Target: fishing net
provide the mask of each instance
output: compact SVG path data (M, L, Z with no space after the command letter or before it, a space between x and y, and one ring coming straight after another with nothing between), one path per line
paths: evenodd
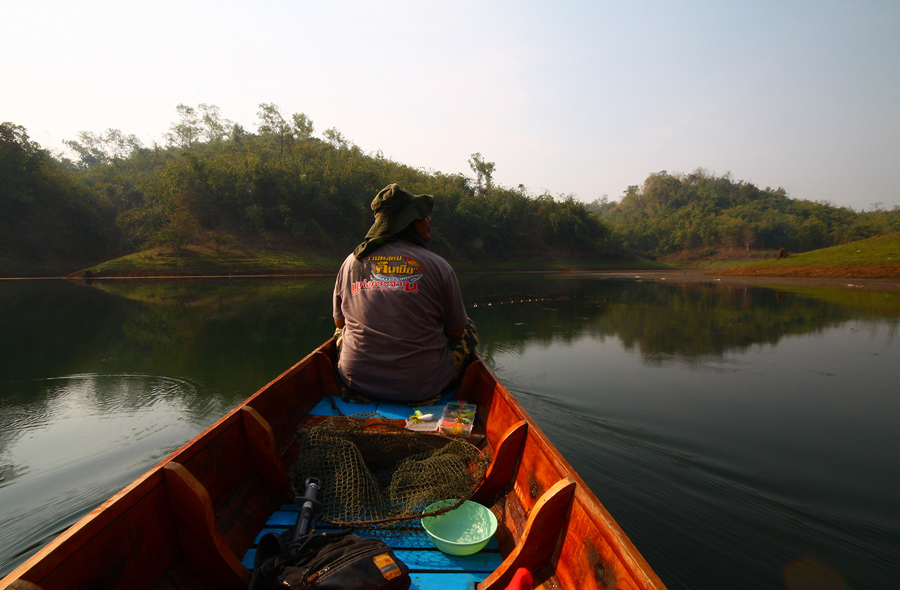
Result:
M426 515L440 514L457 507L470 498L484 478L491 459L465 440L434 434L412 432L377 414L362 414L329 418L319 425L310 427L303 438L300 456L291 470L291 478L296 490L303 490L306 478L315 476L321 483L317 498L324 506L319 520L340 526L367 527L386 527L408 520L421 518L427 506L440 500L456 500Z

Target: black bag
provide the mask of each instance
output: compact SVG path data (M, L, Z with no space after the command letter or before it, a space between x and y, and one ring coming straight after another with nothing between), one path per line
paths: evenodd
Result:
M285 543L286 535L268 534L260 540L253 578L250 586L251 590L268 590L272 588L288 590L310 589L321 590L407 590L411 584L408 567L396 557L388 545L378 539L364 539L346 532L330 534L312 534L291 543Z

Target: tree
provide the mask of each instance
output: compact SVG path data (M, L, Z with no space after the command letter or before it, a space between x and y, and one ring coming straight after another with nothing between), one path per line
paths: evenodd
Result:
M219 106L202 103L197 106L202 114L200 118L201 130L203 136L207 142L215 142L223 140L228 134L233 124L231 121L221 118Z
M228 139L237 147L242 147L244 140L246 136L246 131L242 125L234 123L229 131Z
M55 272L73 270L81 263L107 252L113 239L110 213L76 176L30 139L24 127L10 123L1 123L0 128L0 251L11 259L26 259Z
M133 134L126 135L121 130L109 128L103 135L84 131L77 134L78 140L64 140L64 144L74 151L79 159L77 166L81 168L88 168L125 159L135 151L143 147L139 139Z
M811 250L825 247L829 245L827 238L827 227L825 223L816 217L812 216L803 222L799 227L797 232L800 242L800 246L802 250Z
M75 152L78 157L78 166L84 168L102 164L108 162L109 156L104 149L102 138L93 132L80 132L77 134L78 140L65 140L62 142Z
M323 132L324 136L329 143L336 148L340 149L349 147L349 142L341 132L336 128L332 127Z
M303 113L296 113L292 115L293 123L293 130L297 137L304 140L308 139L312 136L313 130L313 122Z
M202 132L199 119L195 109L183 104L179 104L176 109L180 119L170 127L170 133L166 134L170 146L187 150L192 149L200 136Z
M32 194L37 183L46 155L39 145L31 141L25 128L10 122L0 123L0 211L10 206L14 200L33 201ZM9 215L4 215L4 221L12 221Z
M273 103L259 103L260 109L257 114L260 119L258 126L260 134L269 136L273 138L279 147L279 153L283 155L286 144L293 139L293 134L290 126L284 118L278 106Z
M492 178L495 168L495 163L486 161L480 152L473 153L468 161L471 168L476 173L476 178L478 191L482 194L486 194L492 189Z
M756 232L753 227L747 225L742 228L742 241L746 251L748 251L752 245L756 243L757 239Z

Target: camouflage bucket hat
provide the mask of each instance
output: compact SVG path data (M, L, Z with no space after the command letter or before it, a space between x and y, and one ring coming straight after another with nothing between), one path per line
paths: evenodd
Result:
M371 207L375 214L375 222L366 234L366 238L384 237L394 235L402 231L415 220L427 218L432 211L434 199L432 195L415 195L403 189L397 183L393 183L380 190L371 203Z

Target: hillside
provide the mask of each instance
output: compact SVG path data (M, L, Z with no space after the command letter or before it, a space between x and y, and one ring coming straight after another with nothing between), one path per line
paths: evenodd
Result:
M476 153L469 159L476 178L419 169L362 151L335 129L325 130L322 138L312 137L312 123L301 112L287 118L274 104L260 104L258 134L219 118L217 109L203 104L199 110L179 104L180 121L173 123L167 146L144 147L136 138L112 129L102 134L82 132L77 140L66 142L79 161L55 157L31 140L23 127L10 123L0 123L0 190L11 186L11 194L0 193L0 274L21 273L31 269L68 268L67 273L107 260L156 248L182 253L211 244L217 249L260 243L263 248L291 252L312 250L340 258L360 241L374 220L370 205L375 193L393 181L412 192L435 195L431 249L445 257L476 263L553 255L590 263L622 255L605 225L575 198L531 194L523 185L509 190L492 182L493 164Z
M98 274L167 274L304 273L333 265L359 242L372 222L371 199L385 184L396 182L413 192L435 195L433 237L429 247L461 268L577 269L662 267L645 260L718 259L740 253L750 259L781 248L801 252L900 230L900 208L862 212L822 203L791 199L783 189L762 188L726 176L714 177L701 169L689 174L651 173L641 186L629 186L619 203L603 199L587 205L571 195L534 194L523 184L511 189L492 182L495 165L476 152L468 160L475 178L414 168L362 150L333 128L314 138L312 122L301 112L288 117L275 105L262 103L255 133L222 118L215 105L179 106L165 145L143 146L137 138L112 128L101 134L84 132L66 143L78 161L50 153L28 137L26 129L12 123L0 123L0 276L60 276L96 266Z
M665 171L650 174L642 186L630 186L619 203L596 201L589 206L612 228L614 237L626 250L662 257L689 251L708 257L724 251L744 251L750 258L753 252L786 249L791 252L803 252L900 230L900 209L859 212L825 203L790 198L783 189L760 188L752 184L734 179L728 174L717 178L700 169L688 174L671 174Z

